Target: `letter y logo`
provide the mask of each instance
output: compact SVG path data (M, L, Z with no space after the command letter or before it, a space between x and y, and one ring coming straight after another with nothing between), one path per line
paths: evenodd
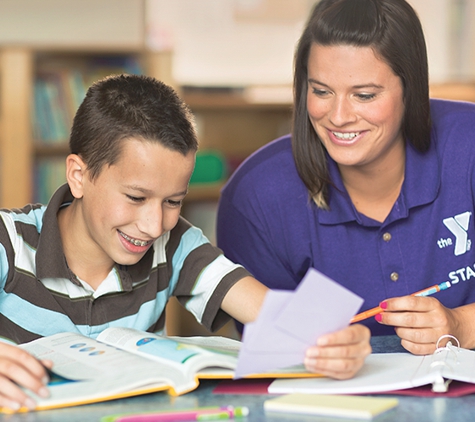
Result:
M470 245L470 241L468 241L468 236L467 232L469 224L471 214L472 213L468 211L457 215L453 217L447 218L443 220L444 225L448 228L455 237L455 247L454 254L457 256L466 253Z

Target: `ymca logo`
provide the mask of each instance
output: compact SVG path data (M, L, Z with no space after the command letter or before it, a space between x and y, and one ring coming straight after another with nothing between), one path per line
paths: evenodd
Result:
M454 253L456 256L461 255L465 253L470 249L471 245L471 241L468 237L468 233L467 232L469 225L471 214L472 213L467 211L458 215L444 219L443 223L455 237L455 244ZM451 237L446 239L442 238L437 241L439 248L443 248L447 246L452 245L452 241Z

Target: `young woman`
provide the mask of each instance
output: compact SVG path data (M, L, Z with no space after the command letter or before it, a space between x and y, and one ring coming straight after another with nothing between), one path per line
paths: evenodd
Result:
M385 311L364 322L375 335L397 333L406 349L416 354L432 353L441 335L450 334L458 338L463 347L475 348L474 320L475 316L475 250L471 245L474 229L473 216L475 193L475 104L429 99L427 57L421 24L414 10L405 0L322 0L314 8L297 47L295 59L293 133L269 144L250 157L235 173L223 191L218 216L218 244L229 258L244 265L256 278L271 288L294 289L309 267L314 267L364 298L363 310L380 305ZM452 287L429 297L414 297L413 293L448 280Z

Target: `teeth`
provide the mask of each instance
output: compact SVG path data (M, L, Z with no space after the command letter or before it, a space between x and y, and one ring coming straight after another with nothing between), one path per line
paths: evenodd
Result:
M344 133L338 132L333 132L334 136L341 139L352 139L359 135L359 132Z
M123 233L124 232L119 231L120 235L128 241L136 246L145 246L149 244L151 242L149 241L142 241L135 239L132 238Z

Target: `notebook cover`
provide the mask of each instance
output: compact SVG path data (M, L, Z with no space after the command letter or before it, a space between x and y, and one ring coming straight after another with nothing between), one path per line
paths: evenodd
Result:
M399 400L392 398L339 395L319 395L294 393L266 400L264 403L264 409L268 412L279 412L330 416L351 418L358 419L370 419L397 406Z

